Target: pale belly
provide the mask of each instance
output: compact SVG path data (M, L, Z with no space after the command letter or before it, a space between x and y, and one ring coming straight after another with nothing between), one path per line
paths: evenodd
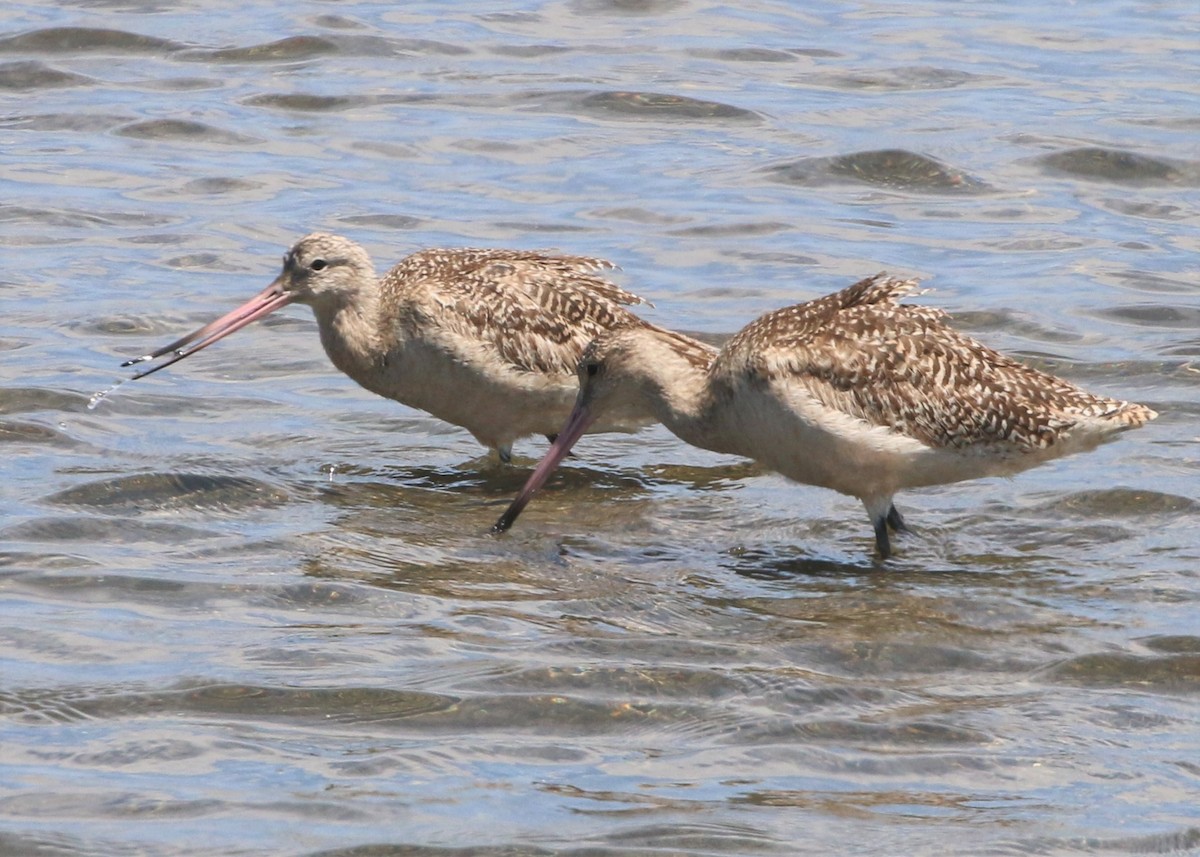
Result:
M796 481L828 488L858 498L887 497L902 489L955 482L988 476L1010 475L1069 451L1061 448L1032 453L1015 447L936 448L883 427L871 426L861 420L823 408L810 400L783 403L762 391L743 391L737 406L715 421L720 451L746 456Z
M573 407L578 393L578 382L575 375L522 372L506 366L456 360L436 349L408 347L400 355L393 353L385 364L343 370L366 389L466 429L484 446L501 449L510 447L515 440L532 435L554 435L561 429ZM600 420L590 431L633 430L637 425L606 423Z

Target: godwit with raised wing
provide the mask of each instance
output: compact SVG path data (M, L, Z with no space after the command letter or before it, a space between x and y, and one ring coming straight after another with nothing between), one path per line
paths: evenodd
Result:
M324 348L335 366L365 388L462 427L508 462L514 440L533 434L552 436L570 412L577 393L576 366L586 344L606 329L640 321L624 306L644 301L596 273L615 267L602 259L499 249L430 249L411 254L379 279L367 252L346 237L317 233L301 239L284 257L282 272L265 290L239 308L160 349L122 364L128 366L171 354L167 360L132 377L141 378L177 362L275 310L294 302L312 306ZM631 429L648 420L614 421L601 418L593 431Z
M872 521L879 555L890 556L889 529L906 530L892 499L902 489L1015 473L1051 459L1094 447L1113 432L1142 425L1157 414L1145 406L1095 395L995 351L947 326L943 310L896 302L916 288L916 282L879 274L832 295L765 314L735 335L712 361L697 360L674 334L644 323L617 328L598 337L585 351L578 368L580 388L575 407L548 452L493 530L505 531L584 431L605 414L657 419L683 440L702 448L752 458L798 482L826 487L861 499Z

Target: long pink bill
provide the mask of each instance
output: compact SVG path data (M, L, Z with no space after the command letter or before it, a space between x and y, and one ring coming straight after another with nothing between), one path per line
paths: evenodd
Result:
M494 525L491 532L499 534L509 529L535 494L541 487L553 471L569 453L573 446L596 419L585 405L577 403L560 432L541 461L537 465L518 495Z
M226 315L151 353L122 363L122 368L153 360L168 354L173 354L170 358L155 366L135 374L130 380L141 378L167 367L195 353L264 316L294 301L296 297L295 293L284 291L280 284L275 282L249 301Z

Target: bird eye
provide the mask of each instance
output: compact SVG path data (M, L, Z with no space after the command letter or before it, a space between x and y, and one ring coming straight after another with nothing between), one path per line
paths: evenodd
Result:
M585 372L588 377L595 377L600 372L600 364L593 362L585 364Z
M310 262L309 268L313 271L320 271L324 269L328 266L328 262L323 258L316 258Z

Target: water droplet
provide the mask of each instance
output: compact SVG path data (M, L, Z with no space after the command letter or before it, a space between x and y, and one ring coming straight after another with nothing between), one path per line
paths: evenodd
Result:
M92 410L96 408L102 400L106 398L128 379L123 379L109 387L93 394L90 399L87 406L88 410Z

